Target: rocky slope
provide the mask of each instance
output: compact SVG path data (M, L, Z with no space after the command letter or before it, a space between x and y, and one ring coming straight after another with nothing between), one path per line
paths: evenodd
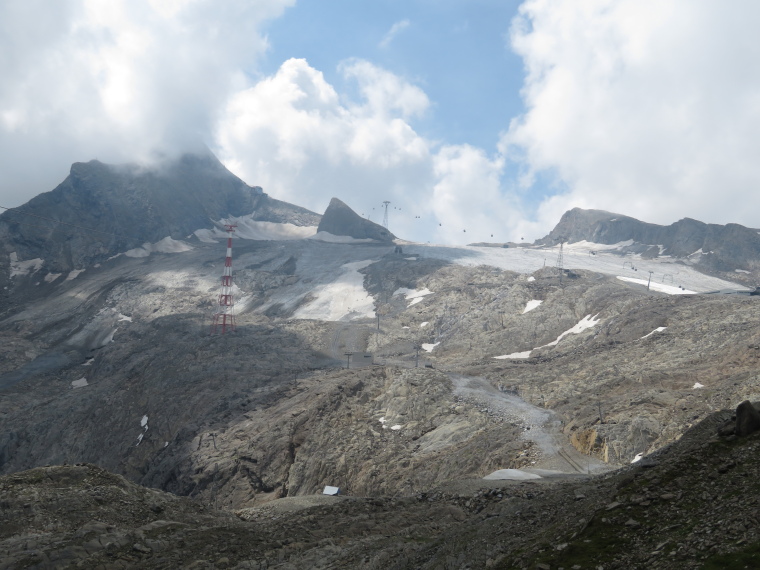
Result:
M180 251L107 258L65 278L46 280L42 269L3 275L7 285L0 321L0 465L0 566L182 567L366 567L370 568L563 567L692 567L754 558L758 539L752 494L757 436L719 441L709 439L739 400L760 400L759 296L687 294L681 283L700 291L729 285L671 260L628 258L663 272L653 289L613 253L567 255L580 269L539 268L557 253L553 248L450 248L410 243L400 255L391 241L356 242L351 219L338 203L337 229L352 243L328 243L309 239L235 240L233 252L237 331L222 336L208 334L227 244L192 240ZM275 222L308 222L315 215L266 199L254 212ZM534 482L494 482L481 479L494 470L563 470ZM326 484L343 488L344 499L315 497ZM83 505L76 517L62 515L73 503Z
M192 500L138 486L92 465L45 467L0 477L0 567L5 568L201 568L205 569L384 568L511 568L710 569L756 567L760 562L757 481L760 471L758 435L717 440L713 433L731 412L717 412L687 433L682 440L646 461L598 478L513 482L466 481L399 498L313 497L287 499L231 513L205 507Z

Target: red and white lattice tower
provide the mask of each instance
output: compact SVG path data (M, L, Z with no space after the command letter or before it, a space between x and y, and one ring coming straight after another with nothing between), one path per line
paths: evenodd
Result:
M232 272L232 234L235 232L236 224L225 224L225 228L229 235L227 243L227 251L222 279L221 291L218 298L218 307L213 317L213 322L211 328L211 334L219 332L223 334L228 331L234 331L235 325Z

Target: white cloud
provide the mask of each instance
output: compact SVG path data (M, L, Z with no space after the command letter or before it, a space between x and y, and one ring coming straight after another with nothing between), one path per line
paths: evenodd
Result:
M208 0L63 0L56 2L37 0L9 0L0 4L0 65L0 153L5 182L0 190L6 202L21 202L31 194L51 189L66 176L71 162L99 158L110 162L149 158L156 150L166 152L196 148L208 139L217 109L225 102L230 92L239 87L241 72L252 66L268 45L259 30L264 22L277 16L295 0L231 1L219 3Z
M509 157L523 158L528 184L536 172L549 172L568 189L543 201L537 215L544 225L555 222L564 211L574 206L608 209L662 224L687 216L718 223L735 222L758 225L756 213L760 204L760 165L755 154L760 144L760 47L755 24L760 16L760 4L746 1L725 5L705 0L623 0L571 1L527 0L512 27L512 46L525 60L527 76L523 91L527 113L513 122L500 147Z
M380 42L379 47L384 49L388 47L393 40L400 32L409 27L410 23L408 19L404 19L393 24L389 31L388 31Z
M490 233L514 236L518 229L518 207L504 195L499 183L504 161L500 156L489 158L484 151L468 146L442 146L419 135L409 121L425 113L430 103L422 90L400 77L363 60L352 60L339 67L345 78L356 81L362 100L346 101L320 72L301 59L287 60L274 75L235 95L218 123L217 138L220 155L230 169L250 184L259 184L271 195L322 212L332 196L339 197L361 214L369 215L374 222L382 222L381 201L391 200L389 229L401 237L425 241L440 239L455 244L490 239Z
M514 240L521 213L518 202L503 193L502 184L504 161L502 157L489 158L483 150L468 145L444 146L434 158L435 180L432 199L432 207L440 224L436 230L435 241L447 243L468 243L484 241L501 241Z

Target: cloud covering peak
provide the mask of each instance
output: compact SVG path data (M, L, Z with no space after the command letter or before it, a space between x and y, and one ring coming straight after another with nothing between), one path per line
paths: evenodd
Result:
M53 2L38 0L10 0L0 5L0 50L6 57L0 57L0 153L15 188L2 188L4 198L12 200L15 193L26 194L31 186L45 191L61 180L71 162L99 158L107 161L150 160L153 155L198 149L208 141L217 110L244 80L243 74L254 66L268 45L259 28L269 19L279 16L294 0L228 1L221 3L204 0L64 0ZM46 164L44 171L29 168L33 161Z
M364 22L325 2L326 22L335 26L335 38L321 34L297 45L305 52L261 64L274 51L268 36L274 23L300 13L294 0L109 0L8 0L0 5L0 181L1 206L15 206L62 181L71 163L96 158L106 162L153 161L174 153L208 147L235 173L274 196L321 212L334 195L374 222L382 219L381 202L390 200L391 232L411 239L459 243L532 239L542 236L572 207L605 209L664 225L686 216L712 222L760 226L755 214L760 208L760 168L754 155L760 143L760 39L753 26L760 16L760 5L749 0L736 0L730 9L709 0L524 0L512 19L503 21L503 54L469 49L483 26L501 0L473 4L460 0L440 6L412 0L409 13L373 14L372 34L362 34ZM446 134L471 131L444 127L451 119L434 95L434 72L453 80L437 84L460 87L452 66L457 54L466 53L469 72L500 74L510 50L522 60L525 73L513 84L524 106L482 113L477 105L458 117L481 121L494 135L479 145ZM431 48L431 58L411 73L405 62ZM327 43L336 55L330 68L317 64ZM311 20L296 28L308 37ZM440 57L441 46L452 46L447 57Z

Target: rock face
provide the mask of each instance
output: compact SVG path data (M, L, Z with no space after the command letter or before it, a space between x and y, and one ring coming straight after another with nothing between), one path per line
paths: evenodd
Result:
M668 226L646 223L630 217L600 210L586 210L575 208L564 214L556 227L545 237L535 242L540 245L556 244L562 237L570 243L583 240L601 244L614 244L631 240L635 242L629 249L650 257L665 255L684 258L688 257L706 268L719 271L750 270L760 257L760 236L756 230L736 224L721 225L704 223L696 220L685 218Z
M723 437L734 435L740 437L745 437L760 430L760 413L755 406L749 400L745 400L738 405L735 412L730 420L724 423L718 431L718 435Z
M318 233L323 231L338 236L346 236L358 239L371 239L383 242L390 242L396 237L382 226L361 217L342 201L337 198L332 198L318 226Z
M258 220L277 222L288 222L298 225L317 225L320 216L305 209L272 199L258 187L250 187L226 169L211 153L201 155L186 155L157 167L146 168L135 165L107 165L96 160L72 165L69 176L54 190L39 195L21 207L4 212L0 217L0 264L7 264L9 256L14 252L19 260L43 259L47 272L58 273L88 267L118 253L170 236L174 239L183 239L197 229L213 227L212 220L255 213Z

